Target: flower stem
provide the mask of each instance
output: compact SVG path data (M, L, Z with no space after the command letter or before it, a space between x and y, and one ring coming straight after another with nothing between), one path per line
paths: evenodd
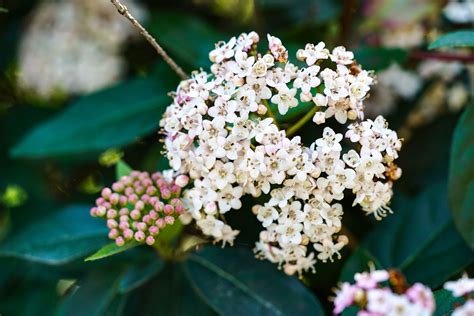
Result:
M271 109L271 108L267 100L263 99L262 98L262 103L264 104L267 109L267 116L272 118L274 121L275 125L279 126L278 125L278 122L275 115Z
M297 122L286 131L286 135L288 136L292 136L294 134L312 118L319 108L320 107L316 106L309 111Z
M182 68L176 64L176 63L157 42L155 38L134 18L128 10L126 6L122 4L119 0L110 0L112 4L116 7L117 11L131 22L140 32L145 38L153 47L157 52L164 60L178 75L182 79L187 79L188 75L184 72Z

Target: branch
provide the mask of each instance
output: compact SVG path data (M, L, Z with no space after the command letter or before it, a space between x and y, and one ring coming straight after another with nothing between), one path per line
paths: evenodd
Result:
M154 47L157 52L172 69L177 73L180 78L185 79L189 78L187 74L183 70L183 69L174 62L169 56L163 48L159 45L154 37L131 15L126 6L122 4L119 0L110 0L112 4L116 7L117 11L131 22L140 32L150 44Z
M474 55L465 55L449 53L439 52L434 52L416 51L412 51L410 55L411 58L416 59L433 59L447 61L457 61L467 63L474 62Z

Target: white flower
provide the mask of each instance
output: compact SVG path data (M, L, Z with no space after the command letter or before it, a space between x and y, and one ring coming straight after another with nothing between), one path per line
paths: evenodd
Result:
M217 161L214 165L213 169L210 171L208 176L210 180L214 182L217 188L221 190L225 188L229 184L234 183L236 179L233 173L234 166L232 162L222 163L221 161Z
M320 42L316 45L307 43L304 50L300 49L297 53L297 57L299 60L306 61L307 65L310 66L314 65L319 59L327 59L329 56L329 51L325 48L325 44L324 42Z
M323 131L323 137L316 140L316 145L320 148L323 153L328 153L332 151L336 151L339 152L343 149L342 148L339 142L342 140L342 135L338 133L336 134L330 127L326 127Z
M241 187L237 186L233 188L229 183L225 188L218 192L218 196L217 203L218 203L220 212L223 214L227 212L231 209L240 209L242 205L240 199L243 191Z
M228 61L227 66L233 73L242 78L247 76L250 72L255 61L255 57L251 56L249 58L246 53L241 51L237 51L235 54L235 61Z
M258 220L262 222L262 226L264 227L268 227L274 220L278 219L279 215L278 211L273 207L269 206L263 206L258 209L257 218Z
M279 235L279 242L283 244L283 245L291 243L291 244L295 244L297 245L301 243L302 238L301 231L303 227L302 224L289 221L285 221L287 222L282 223L277 226L275 230Z
M354 56L353 52L349 51L346 51L346 48L342 46L337 46L339 47L334 48L331 54L330 55L331 60L339 64L349 65L353 62Z
M209 57L211 61L218 63L220 63L226 59L231 59L234 55L234 51L233 49L236 43L236 38L232 37L228 43L222 42L220 42L216 44L216 48L209 53Z
M295 88L299 88L301 89L303 93L309 93L311 89L320 85L321 81L317 76L320 68L319 66L311 66L307 68L301 68L296 79L295 80L293 85Z
M464 275L463 277L455 281L449 281L444 284L444 289L451 291L455 297L460 297L471 292L474 292L474 279L471 279L466 276L468 275Z
M474 314L474 299L469 299L465 304L458 308L453 312L452 316L470 316Z
M212 236L218 238L222 237L222 230L224 226L223 222L215 218L214 216L209 215L204 219L199 220L198 219L197 224L203 232L204 234Z
M297 90L296 88L289 88L285 83L281 83L276 86L278 93L271 98L271 102L272 102L278 105L278 109L279 113L283 115L287 113L288 109L296 107L298 105L298 101L295 97Z

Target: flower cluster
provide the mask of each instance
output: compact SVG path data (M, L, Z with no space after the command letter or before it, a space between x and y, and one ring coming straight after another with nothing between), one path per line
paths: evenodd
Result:
M400 170L393 164L401 145L396 133L389 129L384 118L363 121L363 103L373 82L372 75L355 63L353 53L340 46L330 52L321 41L318 45L308 44L297 52L297 58L304 66L299 67L288 60L288 53L279 38L268 35L268 49L263 53L258 52L259 37L254 31L218 44L210 53L211 73L201 71L193 73L192 78L181 82L160 124L165 135L165 147L172 168L193 179L193 187L184 193L186 212L180 217L186 223L194 219L202 232L217 241L232 244L238 232L225 223L224 214L242 207L241 197L248 194L267 202L262 205L254 205L253 211L264 228L255 248L258 257L277 263L286 273L291 274L314 269L315 260L330 261L348 241L346 236L336 236L341 228L342 206L338 201L342 200L347 189L355 194L354 204L360 204L367 214L372 214L378 219L385 214L392 195L392 181L400 177ZM299 136L291 137L279 126L272 112L277 110L281 116L304 103L312 105L313 121L319 125L332 117L341 124L352 121L344 137L355 149L342 151L343 135L328 127L323 128L322 137L306 147ZM310 242L317 254L313 253L309 247ZM322 68L322 62L331 66Z
M452 316L468 316L474 314L474 279L471 279L464 275L463 277L456 281L450 281L445 283L444 286L445 289L451 291L454 297L463 297L467 300L463 305L459 307L453 312Z
M351 306L356 306L359 310L358 315L370 316L387 315L432 315L435 309L435 303L432 291L427 287L419 282L411 286L406 285L403 276L397 271L375 270L370 272L356 273L354 277L355 284L351 284L347 282L343 283L340 288L336 290L336 296L334 300L334 314L340 314L347 308Z
M107 220L107 226L110 230L109 237L119 246L123 246L125 242L133 240L150 245L155 244L155 238L165 226L173 224L177 216L183 213L184 206L180 197L182 188L188 183L188 176L179 176L174 179L171 171L157 172L151 175L147 172L132 171L129 176L124 176L112 185L112 188L103 188L101 196L96 201L96 207L92 208L90 212L93 217L100 217Z
M112 84L117 81L125 70L125 61L120 53L127 39L135 34L133 28L122 21L122 17L117 14L115 8L105 1L87 0L63 0L59 1L45 1L41 3L34 13L21 43L19 53L19 85L23 88L34 93L43 98L48 98L63 94L80 94L90 92ZM144 18L145 12L132 0L124 1L138 18Z

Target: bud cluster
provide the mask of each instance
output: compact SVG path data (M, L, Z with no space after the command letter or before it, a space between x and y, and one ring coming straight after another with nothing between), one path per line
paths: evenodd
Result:
M129 176L124 176L118 181L113 184L111 188L106 187L102 191L101 196L96 201L96 207L92 208L90 212L93 217L100 217L107 220L107 226L110 230L108 237L114 240L118 246L122 246L128 241L134 240L138 242L153 245L159 232L167 225L172 225L178 216L183 213L184 209L183 203L180 197L182 188L188 183L188 177L183 175L173 178L171 172L167 171L162 173L158 172L151 174L147 172L132 171Z

